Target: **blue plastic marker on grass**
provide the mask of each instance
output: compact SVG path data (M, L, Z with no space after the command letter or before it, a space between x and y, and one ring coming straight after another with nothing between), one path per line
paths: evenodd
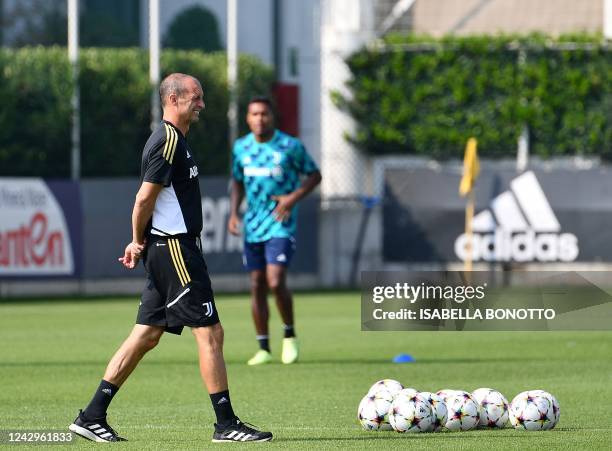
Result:
M415 360L413 356L409 354L398 354L392 359L393 363L410 363L415 362Z

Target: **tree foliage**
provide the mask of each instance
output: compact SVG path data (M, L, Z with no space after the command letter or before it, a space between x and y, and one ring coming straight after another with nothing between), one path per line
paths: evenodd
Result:
M370 154L402 154L423 155L438 158L461 157L467 138L474 135L479 141L479 153L490 158L515 155L518 137L525 125L529 126L532 153L544 157L555 155L599 155L606 158L612 158L612 53L598 36L574 35L552 39L541 35L517 36L448 37L438 40L432 38L394 35L388 38L385 46L359 50L347 60L353 76L348 85L353 95L344 97L335 92L335 101L351 113L358 123L357 132L348 138Z
M200 6L194 6L186 9L175 17L163 39L164 47L171 48L189 50L202 50L206 52L220 51L222 47L219 35L218 24L214 15L207 9Z
M66 49L58 47L13 49L0 49L0 94L3 100L0 104L0 176L28 176L67 177L70 173L71 94L73 89ZM148 54L142 49L105 49L94 48L81 50L80 66L82 175L86 177L139 175L140 157L145 142L150 132L150 102L152 89L148 80ZM228 140L228 97L225 53L206 55L198 51L165 51L161 56L162 77L174 71L188 73L197 77L202 83L206 108L192 128L187 138L196 155L201 174L228 174L230 148ZM241 55L239 65L239 100L242 113L251 95L270 92L273 75L271 69L252 56ZM241 132L246 133L246 124L241 120Z

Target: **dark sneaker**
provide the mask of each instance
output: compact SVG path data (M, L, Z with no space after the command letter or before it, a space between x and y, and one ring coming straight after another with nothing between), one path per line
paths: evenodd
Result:
M110 442L127 441L127 439L121 437L110 427L106 421L106 417L90 420L83 417L83 412L79 410L79 414L72 424L69 426L69 430L86 439L97 442Z
M219 429L215 423L215 431L213 435L212 442L264 442L271 441L273 437L272 432L265 432L257 430L254 426L236 419L235 423L223 429Z

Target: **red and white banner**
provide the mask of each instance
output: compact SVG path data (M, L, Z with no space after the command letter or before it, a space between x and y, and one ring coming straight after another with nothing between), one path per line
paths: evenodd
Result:
M74 265L71 239L63 209L43 179L29 178L0 178L0 276L57 275L73 275Z

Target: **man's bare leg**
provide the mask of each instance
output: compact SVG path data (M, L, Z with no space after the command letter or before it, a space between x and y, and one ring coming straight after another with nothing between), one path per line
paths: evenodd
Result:
M158 344L159 340L164 332L164 328L160 326L152 326L136 324L127 338L122 344L111 359L108 364L102 380L92 399L88 405L83 411L83 415L88 418L100 418L106 416L106 412L114 396L121 386L127 379L136 367L144 355Z
M106 369L103 379L119 387L123 384L136 367L144 355L158 344L165 329L161 326L153 326L136 324L128 337L122 344L111 359Z
M227 373L223 353L223 348L224 332L220 322L212 326L193 328L192 331L196 339L198 347L200 371L202 379L209 393L216 393L228 389Z
M280 265L268 264L266 268L267 285L275 297L277 306L284 325L284 335L281 356L282 363L289 364L293 363L298 360L299 354L298 343L295 334L294 324L293 301L291 293L288 288L286 280L287 276L287 267Z
M208 392L217 418L216 429L221 430L236 424L237 419L232 407L228 388L227 373L223 353L223 348L224 332L220 323L207 327L191 328L198 346L200 369L201 377Z
M252 270L250 274L251 286L251 304L252 316L255 324L256 336L260 349L268 353L270 352L269 339L269 330L268 326L269 318L269 310L267 298L268 289L265 270ZM269 355L259 355L258 352L248 363L251 365L266 363L272 359Z
M98 442L119 441L125 440L116 433L106 422L106 412L114 396L136 367L144 355L156 346L164 331L162 326L149 326L136 324L128 337L122 344L108 363L104 376L90 403L77 417L69 427L71 431L87 439Z
M277 307L284 325L289 326L294 326L293 301L292 296L287 286L286 279L287 270L285 266L267 264L266 271L267 285L275 297Z

